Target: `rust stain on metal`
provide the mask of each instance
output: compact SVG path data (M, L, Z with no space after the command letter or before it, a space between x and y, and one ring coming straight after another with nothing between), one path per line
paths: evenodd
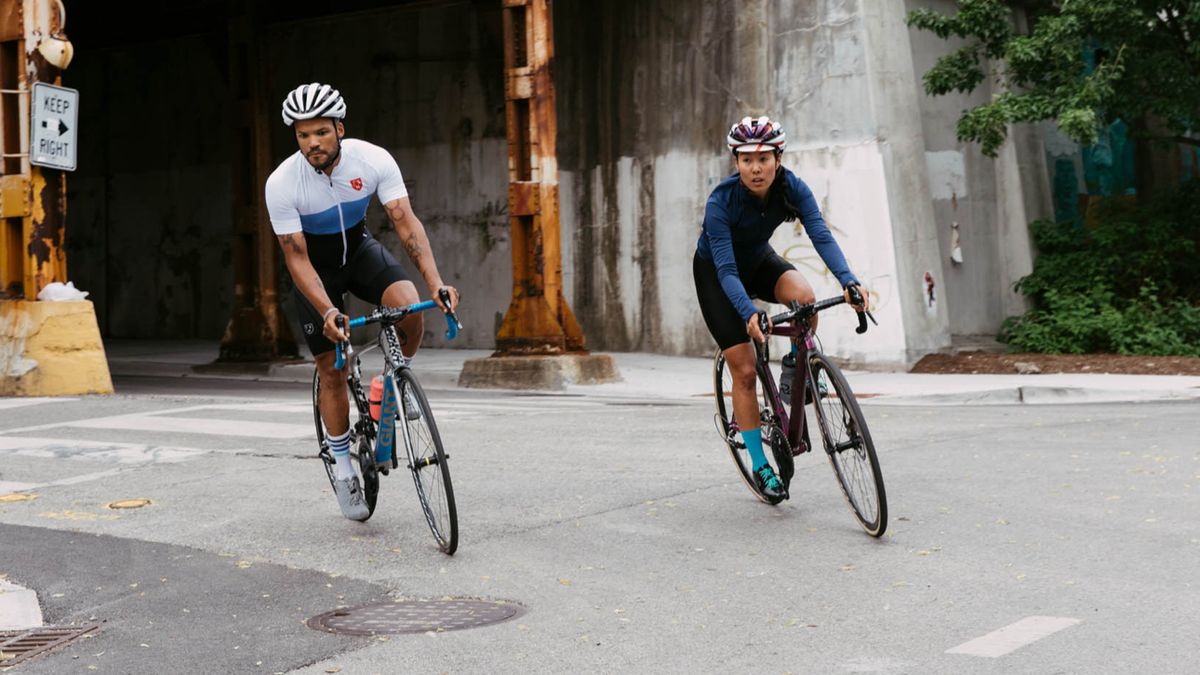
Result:
M504 0L506 114L510 180L509 207L513 253L513 300L497 334L498 354L585 351L583 334L562 293L560 229L558 202L556 144L557 122L552 74L553 58L552 20L549 0Z
M242 155L233 160L233 264L235 294L232 313L221 342L219 361L243 361L262 362L296 357L297 350L280 307L277 290L278 274L278 245L267 216L262 187L271 170L268 118L268 104L265 98L265 59L260 59L259 25L254 4L249 2L246 7L232 16L229 25L228 75L237 105L232 108L238 112L237 123L248 142L242 146Z

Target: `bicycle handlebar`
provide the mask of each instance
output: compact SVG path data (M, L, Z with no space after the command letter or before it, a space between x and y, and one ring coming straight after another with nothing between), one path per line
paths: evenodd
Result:
M846 299L843 295L813 302L815 303L797 306L790 310L769 318L772 325L810 316L834 306L846 303ZM858 326L855 333L862 334L867 330L867 319L877 326L878 324L870 311L855 311L858 316ZM861 306L863 299L858 286L851 286L847 288L852 304ZM764 312L760 318L760 326L765 334L768 328L763 325L766 316Z
M428 300L407 306L394 308L386 307L378 307L369 314L351 319L348 324L351 329L374 323L385 323L389 325L396 323L409 314L424 311L438 307L438 303L433 300ZM353 349L348 340L335 344L335 368L339 370L345 366L346 357L353 353ZM444 315L447 322L446 336L449 341L455 339L462 326L454 311L445 311ZM438 290L439 296L446 308L450 306L449 291L443 288ZM345 317L340 315L335 319L339 328L344 326Z

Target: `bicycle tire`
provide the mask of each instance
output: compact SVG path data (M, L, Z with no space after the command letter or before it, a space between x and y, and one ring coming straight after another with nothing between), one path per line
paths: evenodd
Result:
M722 351L718 350L714 358L714 390L717 410L716 417L718 429L745 485L763 503L774 505L780 502L781 498L772 499L758 489L745 447L738 435L739 431L732 413L732 378L726 367ZM786 488L795 470L789 442L770 406L770 401L766 394L766 381L760 370L757 377L763 392L760 402L760 417L759 424L763 431L764 447L770 447L774 462L773 466ZM725 399L729 391L729 401Z
M816 402L816 417L826 452L844 497L860 526L870 535L879 538L887 528L887 502L883 479L876 452L864 416L847 381L836 364L823 354L815 353L808 359L812 377L808 384L809 394ZM819 395L821 378L825 381L825 395Z
M397 436L402 436L408 458L408 468L412 472L414 483L423 514L440 550L448 555L453 555L458 545L458 526L456 505L447 457L429 403L414 373L409 368L401 368L394 375L391 385L399 403L397 410ZM416 419L408 419L406 391L420 410Z
M363 494L369 510L368 519L373 515L377 504L379 488L379 475L375 465L374 459L371 455L370 440L365 436L360 436L356 441L352 435L352 447L351 454L352 460L358 463L362 479ZM332 490L334 485L335 478L334 469L335 460L328 446L327 438L328 434L319 410L319 401L320 383L319 372L314 370L312 389L314 420L319 450L318 455L324 466Z

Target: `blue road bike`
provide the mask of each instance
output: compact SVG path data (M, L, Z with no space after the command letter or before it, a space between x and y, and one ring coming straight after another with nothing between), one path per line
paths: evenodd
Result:
M404 307L394 308L380 307L367 315L351 319L348 327L354 328L377 323L381 325L378 343L361 351L379 348L384 358L383 389L378 421L371 414L371 402L364 391L359 355L349 342L338 344L335 365L340 369L349 363L346 383L358 417L351 426L351 454L362 475L364 497L371 515L375 512L381 477L402 466L411 473L423 514L440 550L448 555L455 553L458 543L457 513L448 460L428 400L414 373L405 363L395 325L410 314L436 308L437 304L431 300ZM321 380L315 371L312 388L314 416L321 457L332 487L335 462L327 440L328 435L318 407ZM462 326L453 312L446 312L447 338L454 339ZM448 291L442 290L439 296L449 306Z

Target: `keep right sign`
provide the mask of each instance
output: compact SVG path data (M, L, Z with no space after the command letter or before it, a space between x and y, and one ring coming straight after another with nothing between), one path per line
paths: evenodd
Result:
M33 85L32 97L30 162L36 165L70 171L76 170L77 150L76 146L79 92L73 89L38 82Z

